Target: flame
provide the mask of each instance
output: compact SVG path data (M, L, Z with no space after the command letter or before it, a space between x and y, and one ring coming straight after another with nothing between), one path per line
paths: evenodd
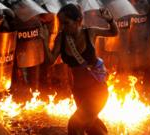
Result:
M99 118L103 119L109 127L118 126L116 125L125 127L125 131L121 132L122 135L126 133L132 128L132 130L141 125L145 122L143 121L148 121L150 117L150 106L147 105L141 101L140 102L139 94L136 89L135 87L136 81L137 83L137 78L133 76L128 76L129 86L130 90L126 90L129 92L124 95L118 96L118 91L122 91L122 89L116 89L116 85L114 84L119 84L122 82L117 78L115 77L117 73L114 73L109 76L108 83L109 89L109 97L107 102L104 108L100 114L99 112ZM2 121L2 123L5 123L5 117L13 118L18 117L22 117L24 113L26 113L25 117L33 113L37 114L41 113L46 114L50 117L54 117L58 119L61 118L65 118L67 121L74 112L75 112L76 108L75 102L72 96L63 100L59 100L58 102L54 101L57 94L56 92L54 95L49 95L49 102L42 101L40 98L40 92L36 91L35 91L31 100L26 102L25 104L21 103L16 103L13 101L12 94L7 97L6 97L0 101L0 121ZM134 124L134 128L133 127Z
M37 91L33 92L33 98L29 101L27 101L24 107L25 110L28 111L36 111L34 112L41 111L46 105L47 104L43 101L42 101L38 98L40 94L40 92L36 90Z
M12 96L11 94L10 96L6 97L6 98L1 100L0 105L0 112L1 116L7 116L11 118L16 116L20 114L21 110L21 105L23 104L18 103L20 104L18 104L14 102L13 103Z
M109 86L108 91L109 89L109 97L105 107L101 113L99 113L99 118L101 118L103 119L112 126L115 125L115 126L120 125L124 125L125 128L126 126L126 131L131 129L132 128L133 130L133 124L135 128L136 128L142 124L142 122L144 122L150 118L150 106L148 106L142 102L140 101L139 94L136 89L135 87L136 81L137 83L137 78L133 76L128 76L128 80L130 81L129 87L130 85L130 91L125 96L125 98L121 98L119 99L115 89L114 84L110 84L109 80L108 82ZM110 76L111 79L110 80L114 77L112 76L114 75ZM120 81L116 79L116 82L120 82Z
M69 118L74 112L76 109L75 101L73 100L73 96L70 97L72 98L68 98L64 100L60 100L57 104L54 103L54 99L57 94L53 95L55 96L49 96L49 103L46 108L47 108L47 110L48 114L58 116L64 116Z
M5 90L9 91L7 90L10 88L11 84L11 78L5 76L1 76L0 79L0 84L1 82L0 88L0 92L4 91ZM9 78L9 79L8 80L8 78Z
M4 87L7 91L11 86L11 79L10 79L8 80L7 80L4 86Z

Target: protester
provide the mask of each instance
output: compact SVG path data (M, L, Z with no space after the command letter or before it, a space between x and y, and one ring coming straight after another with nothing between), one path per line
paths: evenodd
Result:
M102 110L107 100L108 94L106 82L107 71L106 70L102 59L96 57L95 50L93 44L97 36L113 36L117 35L118 31L116 24L110 12L106 9L100 9L101 17L107 21L110 27L106 29L102 28L95 27L83 28L82 23L83 17L81 8L77 5L69 4L62 7L59 11L57 15L59 20L60 25L59 29L60 31L57 36L55 40L55 44L53 49L51 52L50 61L52 65L60 53L64 63L68 64L71 69L74 83L73 84L72 92L77 105L77 110L74 114L70 119L68 125L68 135L84 135L85 131L89 135L102 135L107 134L107 130L105 126L101 120L97 118L98 113ZM96 72L100 74L96 75Z

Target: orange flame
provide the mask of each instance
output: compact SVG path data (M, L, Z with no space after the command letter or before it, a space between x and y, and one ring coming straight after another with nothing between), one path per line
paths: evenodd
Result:
M11 117L9 118L14 117L20 114L21 112L21 105L23 104L18 103L20 104L18 104L14 102L13 103L12 96L11 94L10 96L6 97L6 98L1 100L0 105L0 112L1 116L7 116Z
M105 107L101 113L99 113L99 118L101 118L112 126L115 125L116 128L117 126L118 125L124 125L124 126L126 129L122 135L131 130L137 129L138 125L139 126L150 118L150 106L146 106L145 104L140 101L138 92L137 91L135 88L135 85L137 81L137 78L133 76L128 76L128 78L130 82L130 88L131 90L127 94L124 99L118 99L118 96L115 89L114 84L109 84L109 80L108 82L109 86L109 97ZM114 76L110 76L111 80L113 77ZM118 82L119 82L119 80L115 80Z
M56 94L53 96L49 96L49 103L46 108L47 108L47 110L48 114L57 116L61 116L69 118L74 112L76 109L75 101L73 100L73 96L70 97L72 98L68 98L64 100L60 100L57 104L54 103L54 99L56 95Z
M110 75L108 82L109 88L109 97L105 107L101 113L99 113L99 117L103 119L106 123L108 127L113 127L115 124L115 127L120 126L120 125L124 127L125 127L125 131L121 132L122 135L128 132L131 128L132 126L132 130L137 129L137 127L142 125L145 121L149 120L150 116L150 106L146 106L139 98L139 95L135 87L136 81L137 83L137 78L133 76L128 76L130 91L125 96L125 98L121 98L119 99L116 91L120 91L115 89L115 87L114 83L118 83L122 82L120 80L115 78L115 73ZM61 100L56 103L55 104L55 100L56 92L55 95L49 95L49 102L47 103L43 101L39 98L40 93L37 91L33 93L33 98L29 101L26 102L25 105L18 103L18 104L14 102L11 95L6 98L1 100L0 103L0 121L5 122L5 117L13 118L17 116L21 117L23 113L31 114L32 113L44 113L49 115L49 117L64 118L67 120L74 113L76 109L75 101L73 100L73 96L64 100Z

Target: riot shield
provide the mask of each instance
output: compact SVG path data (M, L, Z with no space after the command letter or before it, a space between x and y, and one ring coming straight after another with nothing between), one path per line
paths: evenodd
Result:
M2 10L6 10L4 9L9 10L9 8L8 8L4 5L1 3L0 4L0 9Z
M117 36L113 37L106 37L105 40L105 50L107 53L105 57L105 61L109 70L114 70L118 72L130 72L130 64L128 64L130 59L129 58L129 36L130 28L129 30L130 24L130 18L126 16L126 17L118 19L116 22L118 26L119 30L119 32Z
M14 56L16 45L16 37L17 33L15 32L4 32L2 33L1 31L0 36L0 92L5 90L9 89L11 85L11 81L13 66L14 60Z
M83 10L83 14L84 16L83 21L84 19L84 25L87 26L91 26L106 27L107 29L108 25L107 22L103 19L99 16L101 16L99 10L101 8L105 6L99 1L99 2L95 0L92 1L88 0L83 0L78 2L80 3L79 4Z
M138 15L140 16L136 16L132 17L131 21L130 36L130 53L131 51L130 55L131 59L130 58L131 62L131 65L133 69L138 69L143 70L144 67L145 69L147 65L145 64L147 63L146 56L147 54L146 53L149 46L148 40L149 36L149 24L148 20L147 15Z
M150 6L147 0L130 0L130 1L135 8L139 13L140 14L147 14L149 12Z
M24 24L18 29L17 44L16 52L17 62L18 67L30 67L35 66L41 64L44 60L44 55L43 40L41 36L41 29L39 20L34 19L34 20Z
M62 5L61 4L59 1L60 0L45 0L44 5L45 3L45 5L48 10L49 11L56 14L58 12Z
M44 38L43 34L42 23L45 23L45 18L50 21L51 21L53 16L38 5L38 4L31 0L23 0L18 2L17 3L17 4L12 5L12 8L18 18L17 19L15 26L18 31L17 46L16 51L17 63L18 67L24 68L36 66L44 62Z
M103 3L101 1L93 0L94 1L88 0L81 0L83 1L79 1L79 4L82 8L84 12L92 10L98 10L102 7L104 7Z
M116 20L125 16L138 14L138 12L136 10L128 0L102 0L102 1L104 4L110 11Z
M38 4L31 0L22 0L20 1L19 1L15 4L11 5L13 6L11 7L14 12L18 18L24 22L25 22L31 19L31 18L36 16L37 15L47 13L44 9L39 6Z

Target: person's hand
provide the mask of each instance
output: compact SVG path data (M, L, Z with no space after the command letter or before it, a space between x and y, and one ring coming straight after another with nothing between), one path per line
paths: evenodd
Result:
M106 8L101 8L99 9L101 17L107 21L107 22L111 22L113 19L113 17L109 10Z

